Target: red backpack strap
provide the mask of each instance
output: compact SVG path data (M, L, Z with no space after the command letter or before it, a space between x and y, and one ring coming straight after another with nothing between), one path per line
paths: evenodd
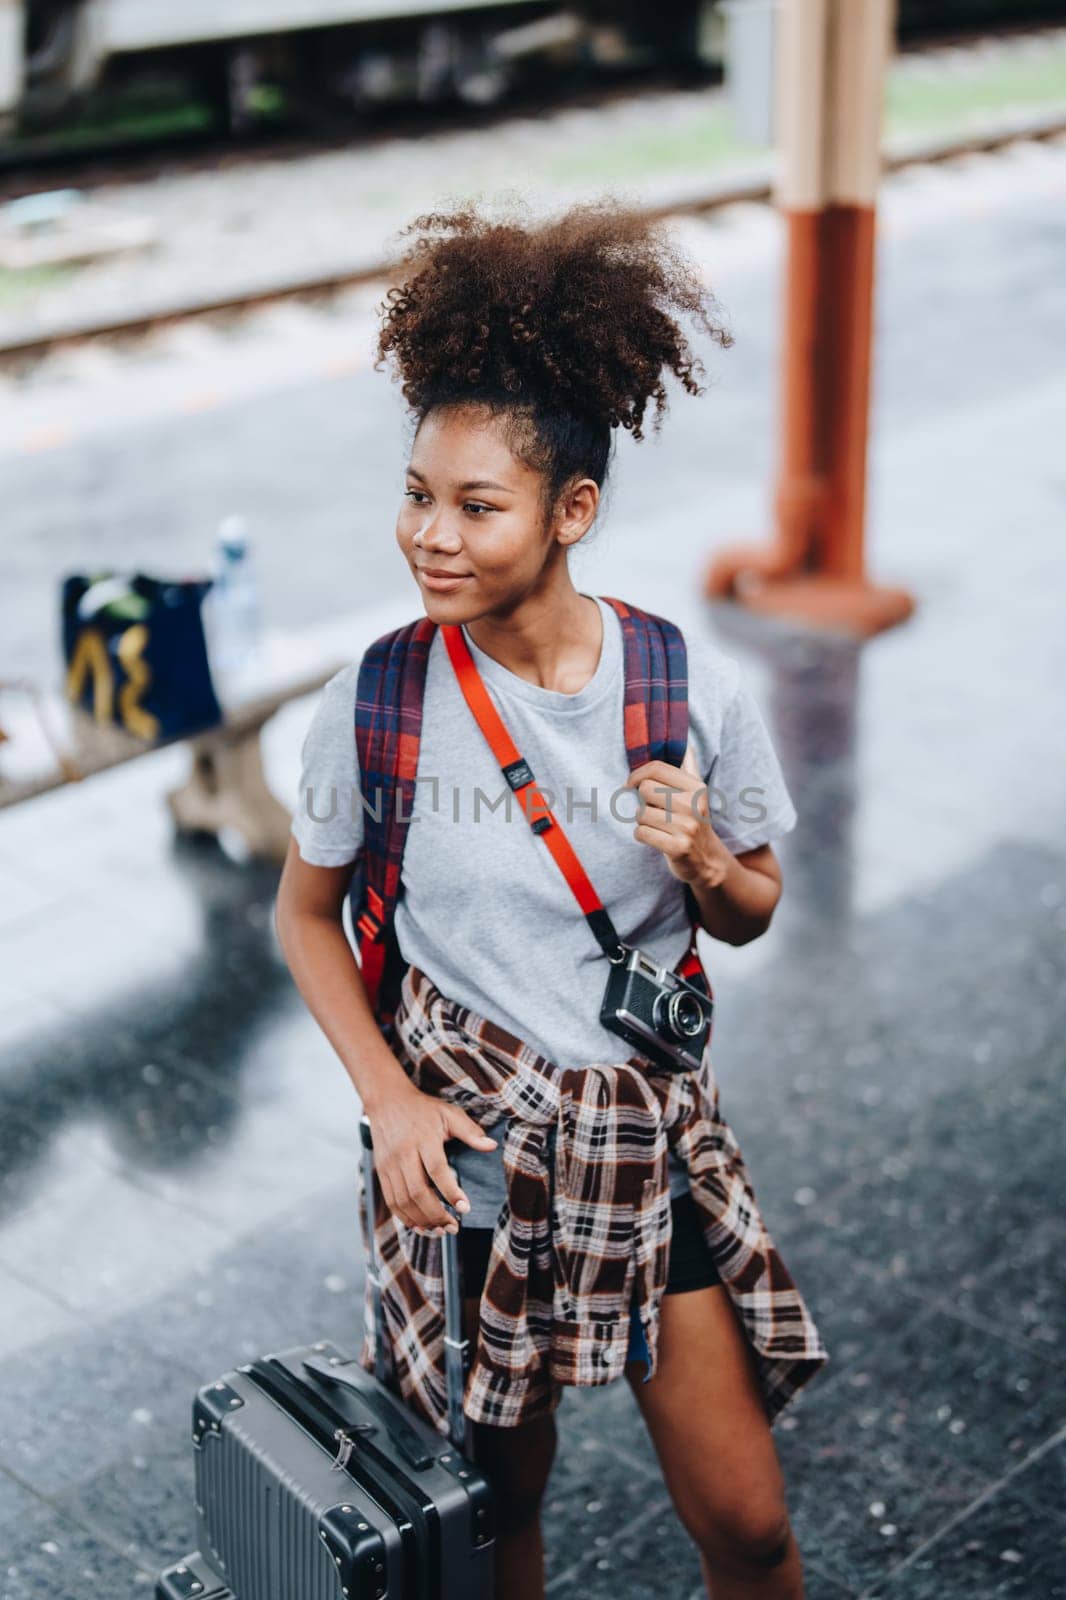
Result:
M393 920L395 905L402 892L401 871L406 834L414 804L425 679L429 648L437 623L424 616L375 640L365 651L358 674L355 709L355 731L363 809L364 841L349 890L352 923L358 937L364 984L378 1020L385 1028L395 1010L398 966Z
M619 616L623 635L625 688L624 693L624 735L630 770L650 760L659 759L680 767L688 740L687 653L683 634L675 623L613 597L603 596Z
M624 736L630 771L652 759L681 767L689 738L687 650L683 633L674 622L614 597L602 596L619 615L623 636L624 660ZM684 893L691 929L690 945L676 970L690 982L701 983L710 992L695 943L700 911L687 884Z

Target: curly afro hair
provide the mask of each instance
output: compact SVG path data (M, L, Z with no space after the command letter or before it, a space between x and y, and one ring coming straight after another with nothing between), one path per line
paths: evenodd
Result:
M415 235L393 272L394 281L383 302L375 368L393 358L405 398L419 425L432 408L477 403L504 421L510 446L520 460L543 474L546 515L573 477L591 477L601 488L606 476L612 429L621 426L640 441L647 404L654 400L656 432L667 406L664 371L670 369L690 394L701 394L702 363L690 348L673 313L689 313L721 348L732 343L697 267L680 255L659 223L610 198L575 206L555 219L528 226L510 210L493 221L471 204L418 216L399 235Z

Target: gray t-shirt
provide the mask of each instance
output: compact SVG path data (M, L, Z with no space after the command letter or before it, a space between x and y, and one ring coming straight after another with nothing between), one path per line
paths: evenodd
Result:
M633 1049L599 1022L606 962L551 854L530 829L461 693L439 630L429 648L415 797L402 866L404 892L396 907L395 930L402 957L425 972L443 993L507 1029L562 1066L624 1062ZM624 786L629 770L623 734L623 644L620 620L608 602L596 596L603 620L603 645L595 672L575 694L542 688L507 670L464 635L484 682L623 938L671 968L687 947L689 933L682 885L659 850L632 837L638 797ZM690 747L708 786L713 826L730 851L740 854L792 830L797 817L762 717L733 660L703 639L687 639ZM363 808L354 731L358 661L328 681L304 741L299 797L292 826L303 860L326 867L352 862L363 840ZM488 1130L500 1142L487 1153L455 1141L448 1151L471 1205L465 1225L492 1228L506 1195L502 1159L504 1118ZM687 1169L670 1155L670 1193L688 1192Z

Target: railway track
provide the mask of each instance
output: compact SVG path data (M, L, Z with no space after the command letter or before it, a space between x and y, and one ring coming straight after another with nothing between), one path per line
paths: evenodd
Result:
M167 327L211 317L235 317L286 302L327 303L333 296L383 279L389 270L387 261L374 261L344 269L284 279L251 290L141 309L127 316L76 322L0 342L0 371L20 373L62 348L113 342L123 345ZM889 172L997 151L1021 140L1042 141L1066 135L1066 116L1059 114L1047 117L1013 118L962 138L916 141L885 153L884 170ZM642 208L647 216L695 216L744 203L769 201L773 193L769 173L742 181L726 181L701 193L671 194L665 189L660 199Z
M379 278L318 296L282 298L258 308L174 320L128 338L92 338L57 349L46 359L0 371L0 458L47 456L147 428L150 437L182 420L189 422L191 441L212 436L211 415L256 414L262 405L271 410L286 393L339 386L338 407L361 406L363 389L354 380L370 371L378 332L383 281ZM879 236L896 272L913 239L924 249L938 237L982 254L1010 236L1017 207L1057 212L1066 189L1066 135L1026 141L896 170L886 176L879 203ZM736 203L670 216L665 225L714 285L730 316L754 279L779 271L782 236L773 207L741 198Z

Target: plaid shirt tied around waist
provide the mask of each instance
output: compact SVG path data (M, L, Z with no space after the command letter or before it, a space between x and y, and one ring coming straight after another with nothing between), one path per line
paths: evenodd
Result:
M829 1360L816 1325L762 1221L741 1152L719 1108L708 1048L697 1073L666 1072L638 1054L626 1062L562 1069L500 1026L444 996L423 972L409 964L403 978L392 1047L417 1088L457 1103L483 1127L509 1116L502 1154L509 1194L495 1228L463 1408L474 1421L512 1427L558 1406L563 1384L604 1384L623 1374L634 1307L648 1344L650 1377L656 1370L661 1299L667 1279L671 1226L667 1155L672 1148L686 1165L708 1245L751 1343L768 1420ZM376 1338L386 1339L397 1393L438 1431L447 1433L441 1240L404 1225L387 1209L375 1175L374 1212L384 1328L375 1328L369 1283L364 1300L364 1336L358 1362L372 1372Z

